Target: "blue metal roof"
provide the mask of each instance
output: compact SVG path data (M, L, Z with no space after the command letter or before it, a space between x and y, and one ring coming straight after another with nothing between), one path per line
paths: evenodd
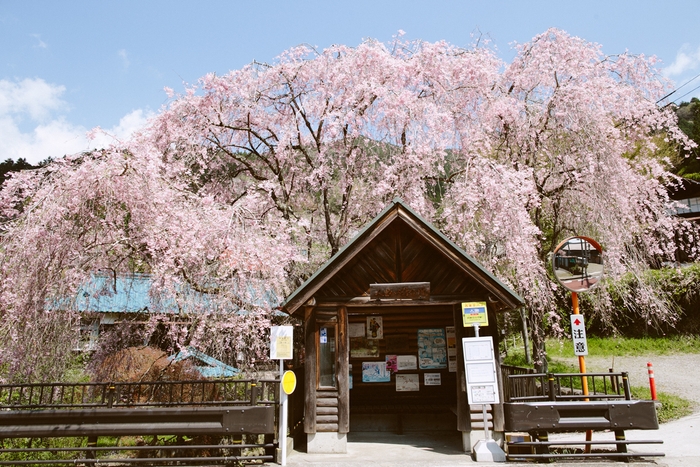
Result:
M78 289L75 306L78 311L129 313L156 311L168 313L178 313L177 302L171 297L161 298L155 301L150 293L152 282L150 275L142 274L133 274L112 276L104 274L96 274L91 277L89 282Z
M98 273L92 275L88 282L79 288L76 294L75 303L70 307L82 312L115 313L146 313L153 312L178 314L181 306L185 307L189 306L196 309L186 311L198 311L209 310L221 306L207 294L197 292L186 286L182 286L179 292L180 298L180 305L173 295L156 295L151 293L153 278L148 274L141 274L137 273L113 275ZM247 302L252 306L260 306L267 305L274 309L279 305L279 300L274 292L269 290L257 291L250 284ZM232 303L227 309L231 311L244 311Z
M186 360L186 359L191 358L198 360L205 365L195 365L195 367L205 378L221 378L232 377L240 374L240 370L224 363L190 346L169 358L173 363Z

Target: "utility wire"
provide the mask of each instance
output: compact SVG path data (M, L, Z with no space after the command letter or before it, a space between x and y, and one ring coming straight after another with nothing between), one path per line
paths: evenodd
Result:
M669 97L699 77L700 77L700 73L699 73L686 82L658 100L656 103L657 104ZM699 88L696 87L696 88L692 90L688 93L684 94L681 98ZM677 98L673 101L678 100Z
M673 100L675 101L672 102L675 102L681 99L689 94L693 93L696 90L700 89L700 85L698 85L690 91L686 93L680 97Z

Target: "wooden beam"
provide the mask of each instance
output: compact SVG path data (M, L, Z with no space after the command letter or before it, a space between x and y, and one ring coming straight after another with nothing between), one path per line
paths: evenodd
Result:
M347 308L341 305L338 309L338 351L337 355L338 367L337 379L338 383L338 427L339 433L349 433L349 411L350 407L349 396L349 339L347 331L348 315Z
M464 371L464 358L462 344L462 339L465 335L462 319L462 312L461 305L453 305L453 311L457 356L456 376L457 380L456 386L457 396L457 408L458 430L464 432L471 432L471 427L470 409L466 391L466 379Z
M413 300L430 300L430 282L403 282L400 283L370 284L370 300L390 299Z
M489 332L492 336L495 352L496 370L497 382L499 393L500 404L492 404L493 410L493 427L494 431L502 432L505 431L504 398L504 382L502 376L499 347L500 349L500 331L497 326L497 319L496 314L492 307L488 304L487 309L489 323L494 323L494 327Z
M304 361L305 371L305 398L304 429L305 433L316 433L316 405L317 371L316 367L317 351L316 326L313 306L304 306L305 316L304 322L305 342L305 357Z
M476 301L483 301L483 298L468 297L460 296L432 296L426 300L394 299L373 300L368 296L360 296L358 297L319 297L318 302L318 307L335 307L342 306L353 307L410 306L435 306L459 304L463 302Z

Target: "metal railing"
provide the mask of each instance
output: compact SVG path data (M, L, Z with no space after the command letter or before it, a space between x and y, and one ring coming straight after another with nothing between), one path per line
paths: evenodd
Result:
M530 386L534 384L534 380L530 378L510 379L510 376L517 375L528 375L536 373L534 369L507 365L501 365L501 372L503 384L504 401L508 401L516 397L522 397L533 393L534 389Z
M238 465L274 461L278 444L275 435L278 431L275 406L279 400L279 379L228 379L129 383L59 383L0 385L0 465L57 465L68 464L91 465L101 464L116 465ZM137 444L137 439L143 439L145 444Z
M632 400L627 372L615 373L548 373L514 374L508 375L508 388L506 402L551 401L620 400ZM588 394L583 394L583 378L587 380Z
M5 409L15 410L88 408L99 407L113 408L122 407L161 407L194 406L249 405L272 405L277 403L279 382L275 380L236 379L238 380L202 380L123 383L100 382L96 383L60 383L0 385L0 410Z

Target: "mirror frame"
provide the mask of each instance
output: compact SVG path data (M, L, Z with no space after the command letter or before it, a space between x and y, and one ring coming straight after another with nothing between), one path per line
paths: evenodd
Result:
M553 275L560 285L572 292L583 292L588 291L597 286L604 273L603 250L599 243L589 237L581 236L573 236L567 238L557 245L553 253L551 262ZM565 249L569 245L575 241L579 243L586 242L597 252L599 261L591 262L590 254L586 256L569 256L569 264L572 264L574 271L557 264L557 259L567 257L559 253ZM564 270L572 274L573 279L565 281L557 274L557 270ZM594 270L590 273L588 269L591 265L595 265ZM574 274L580 270L581 274ZM570 261L575 258L573 262Z

